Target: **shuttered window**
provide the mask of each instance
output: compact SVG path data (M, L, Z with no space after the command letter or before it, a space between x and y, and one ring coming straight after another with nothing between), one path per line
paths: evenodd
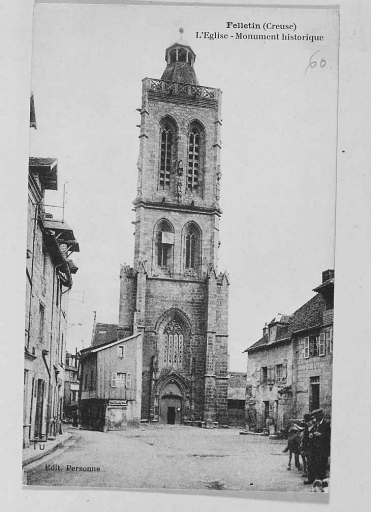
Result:
M116 377L116 387L120 388L124 388L126 384L126 373L121 372L117 372Z
M309 358L309 337L305 337L307 338L304 338L304 358Z
M267 379L267 383L271 385L274 384L275 380L275 370L274 366L269 366L268 369L267 374L268 372Z
M311 357L315 357L319 355L319 336L317 335L315 336L310 336L309 339L309 352Z
M333 351L333 329L330 329L330 330L326 332L326 345L328 353L332 353Z
M260 381L262 384L267 383L268 375L268 368L266 367L261 367L260 374Z
M131 384L132 386L131 382L132 378L131 380L131 374L127 373L129 374L126 374L126 388L131 388Z
M284 362L282 366L282 382L285 383L287 379L287 362Z
M276 377L277 383L283 382L282 381L283 368L282 364L278 364L280 365L276 365Z
M318 355L320 356L324 356L325 354L325 345L326 347L325 333L321 333L319 339Z
M116 387L117 373L118 372L112 372L111 379L111 387Z

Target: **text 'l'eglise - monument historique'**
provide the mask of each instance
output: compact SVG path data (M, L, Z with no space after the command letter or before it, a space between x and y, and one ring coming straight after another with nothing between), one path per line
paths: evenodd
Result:
M201 419L208 427L217 422L225 422L227 417L228 315L228 274L218 272L219 224L222 213L219 206L221 171L220 167L221 91L215 88L200 86L194 68L196 56L191 47L182 38L182 28L180 39L165 50L166 67L161 79L147 78L143 79L138 170L138 185L134 208L136 213L134 259L133 268L125 265L121 268L119 327L123 338L142 332L142 361L141 418L162 423L178 424Z

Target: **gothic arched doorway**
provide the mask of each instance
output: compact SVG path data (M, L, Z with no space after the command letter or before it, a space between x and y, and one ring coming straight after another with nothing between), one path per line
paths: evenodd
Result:
M172 379L164 385L160 391L159 396L159 422L163 424L181 424L183 419L183 396L181 390L175 381Z

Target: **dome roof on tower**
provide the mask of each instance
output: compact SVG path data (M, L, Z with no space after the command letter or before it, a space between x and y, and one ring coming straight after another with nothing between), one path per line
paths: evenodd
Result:
M183 28L179 30L180 34L180 38L166 49L165 58L167 65L165 70L160 80L196 85L200 85L193 68L196 56L189 44L184 40L182 38Z

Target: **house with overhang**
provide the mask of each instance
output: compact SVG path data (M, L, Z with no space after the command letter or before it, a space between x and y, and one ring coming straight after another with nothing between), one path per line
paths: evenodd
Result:
M45 210L45 191L58 189L58 162L56 158L39 158L31 157L29 161L26 266L25 334L24 347L24 394L23 417L23 446L27 447L33 441L44 441L57 435L61 429L60 425L63 411L64 379L68 301L68 296L73 284L73 275L79 270L70 257L73 252L79 252L79 245L71 228L63 221L56 221ZM30 114L30 126L36 128L36 122L33 97L31 97Z
M106 342L100 345L93 345L80 351L79 355L80 363L80 416L81 426L86 429L107 431L108 430L123 430L131 426L139 426L141 417L142 375L142 332L129 337Z
M78 412L79 390L79 360L77 352L74 354L66 351L64 374L64 402L63 406L64 414L64 421L76 421Z
M270 322L265 324L262 337L244 351L248 353L246 397L246 415L248 428L261 430L273 424L278 431L286 428L293 419L302 418L304 414L320 407L324 409L325 417L331 418L333 339L334 275L334 270L327 270L322 273L322 283L312 290L317 294L291 315L278 314Z

